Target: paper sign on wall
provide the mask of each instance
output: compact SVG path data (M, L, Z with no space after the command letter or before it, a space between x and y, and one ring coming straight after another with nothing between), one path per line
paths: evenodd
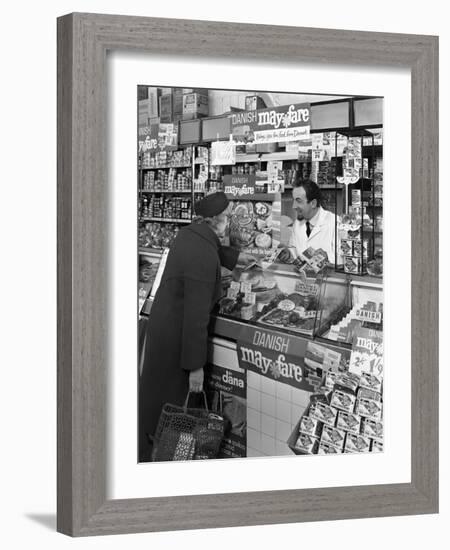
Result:
M236 162L236 142L229 140L231 141L217 141L212 143L211 150L211 165L234 165Z

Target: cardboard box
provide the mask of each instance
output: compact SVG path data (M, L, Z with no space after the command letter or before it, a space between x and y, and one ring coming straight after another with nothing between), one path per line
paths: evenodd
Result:
M361 265L360 258L354 257L346 256L344 260L344 271L348 273L357 273L361 271Z
M360 434L361 424L361 417L353 413L348 412L340 410L338 414L336 426L340 429L356 434Z
M339 386L345 387L354 394L356 394L360 379L358 375L350 372L343 372L338 374L337 378L335 383Z
M318 449L319 443L318 438L313 437L307 434L300 433L297 440L295 444L295 448L299 451L303 453L310 454L316 454Z
M381 379L374 375L369 373L362 372L360 380L360 387L370 389L380 393L381 395L382 389L382 383Z
M351 453L368 452L370 451L371 443L369 438L359 435L348 433L345 443L344 450L345 453Z
M342 451L340 451L335 447L334 446L327 443L321 441L319 444L318 451L317 455L318 454L322 455L329 454L338 454Z
M173 116L179 115L179 120L183 119L182 118L183 110L183 89L181 88L174 88L172 92L172 106Z
M322 430L322 423L316 419L306 415L304 415L300 420L299 428L299 432L305 433L314 437L319 437Z
M375 440L372 440L371 448L371 452L383 452L383 443L379 441Z
M331 445L335 447L339 450L342 451L344 447L346 432L343 430L334 427L324 425L321 437L321 442Z
M172 122L173 110L173 105L172 100L173 102L172 94L166 94L161 96L159 100L160 102L160 117L161 123L168 123Z
M379 421L368 418L363 418L362 423L361 430L361 434L372 439L383 440L383 423Z
M209 112L209 106L208 95L196 93L190 93L186 94L183 94L183 119L198 118L202 116L207 116Z
M317 402L311 408L310 412L310 416L330 426L334 426L336 421L337 414L337 410L330 406L322 402Z
M343 239L340 242L340 251L341 255L346 256L352 256L353 254L353 240Z
M381 402L381 394L378 392L371 389L360 387L357 395L358 399L371 399L375 401Z
M361 398L356 400L355 412L361 416L373 419L374 420L380 420L382 416L382 404L374 400L370 399Z
M148 103L149 118L154 118L159 116L159 98L161 94L160 90L156 87L148 87L148 99L149 105Z
M335 386L335 388L332 394L330 405L338 409L343 410L347 412L353 412L356 399L354 395L349 392L344 390Z

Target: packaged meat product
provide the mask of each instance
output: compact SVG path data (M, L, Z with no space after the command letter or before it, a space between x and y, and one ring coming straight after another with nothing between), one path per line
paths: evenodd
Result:
M339 428L351 433L358 434L360 433L361 423L361 417L353 413L348 412L340 410L338 414L336 426Z
M343 450L345 441L346 431L333 427L324 425L321 437L321 442L329 444L334 446L341 451Z
M299 433L298 439L295 444L295 448L305 453L310 454L316 454L318 449L318 445L319 441L318 438L303 433Z
M317 419L325 424L330 426L334 426L336 421L337 414L337 410L330 406L322 402L318 402L310 409L310 416Z
M343 410L347 412L353 412L356 399L356 397L349 392L342 389L336 389L336 385L332 394L331 399L330 405L338 409Z
M378 402L371 399L362 398L356 400L355 412L361 416L370 418L374 420L380 420L382 416L382 403Z
M299 432L305 433L314 437L318 437L320 435L322 428L322 423L316 419L305 415L301 418L299 428Z
M351 453L370 452L370 439L366 437L359 435L348 433L346 439L344 449L344 453Z

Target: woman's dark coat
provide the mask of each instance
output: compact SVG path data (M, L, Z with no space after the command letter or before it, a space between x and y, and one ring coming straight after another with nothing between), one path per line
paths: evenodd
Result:
M198 369L205 366L207 360L208 328L211 310L220 297L221 264L232 270L237 262L238 251L228 247L222 247L217 236L207 224L203 222L192 224L180 230L169 252L164 272L152 306L147 327L147 339L142 373L139 388L139 450L140 460L148 460L149 448L147 434L154 435L162 406L166 403L183 405L188 389L189 371Z

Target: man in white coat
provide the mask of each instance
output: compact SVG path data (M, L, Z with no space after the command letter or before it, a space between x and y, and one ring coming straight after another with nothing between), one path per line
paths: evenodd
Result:
M327 253L329 262L335 264L335 215L331 212L324 209L321 205L321 192L317 184L309 180L301 181L295 183L292 193L293 203L293 208L296 212L297 219L293 223L291 235L289 241L289 248L293 256L297 257L305 250L310 247L317 249L321 248Z

